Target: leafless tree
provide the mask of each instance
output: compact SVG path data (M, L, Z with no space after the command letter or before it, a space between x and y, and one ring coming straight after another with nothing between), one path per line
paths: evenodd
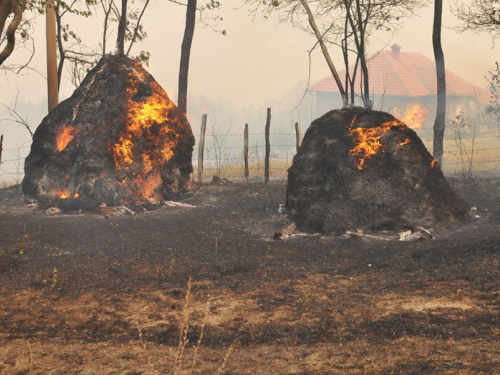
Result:
M487 32L490 36L494 46L496 40L500 35L500 2L497 0L476 0L469 3L458 2L455 0L451 10L457 18L463 23L455 29L461 32L470 31L478 33ZM490 86L491 99L491 103L486 109L486 113L495 115L498 123L500 123L500 107L499 103L500 95L500 63L496 62L496 67L492 71L488 72L487 80Z
M187 113L187 99L188 77L190 54L196 20L197 0L188 0L186 14L186 21L184 35L181 47L181 55L179 73L178 98L178 108L183 113Z
M186 19L184 35L181 47L181 53L178 86L178 108L183 113L187 113L187 102L188 82L188 78L191 47L195 29L197 11L199 11L201 21L208 25L206 18L201 17L202 14L207 13L204 11L209 11L219 9L221 5L219 1L215 0L212 0L203 6L198 8L197 5L197 0L187 0ZM223 30L221 34L225 35L227 33ZM171 0L169 1L176 2Z
M57 71L56 26L55 4L54 0L46 0L46 38L47 72L47 82L48 104L48 108L49 112L55 108L58 104L59 99L58 98L59 87Z
M462 1L458 2L455 0L453 5L451 8L453 13L458 19L462 21L462 24L455 29L461 32L466 31L472 31L477 33L484 32L490 34L493 42L500 36L500 2L497 0L477 0L467 3Z
M442 4L442 0L434 0L434 15L432 40L435 59L437 79L437 108L433 131L434 132L433 143L433 156L437 159L439 164L442 165L443 159L443 142L446 125L445 119L446 113L446 84L445 67L444 54L441 43Z
M2 46L0 53L0 65L2 65L7 58L11 55L14 50L16 42L16 34L22 22L23 14L27 6L27 0L0 0L0 46Z
M489 84L489 88L491 96L490 99L490 104L486 108L486 114L495 117L497 124L500 124L500 71L500 63L496 61L494 70L488 72L488 76L486 78ZM500 137L500 128L498 128L499 132Z
M309 0L308 4L315 22L318 26L319 35L325 44L335 45L341 48L346 66L346 71L349 71L349 53L354 53L356 57L356 70L346 76L345 87L346 95L349 88L351 92L351 101L353 103L356 74L358 63L361 69L362 87L361 91L363 100L367 107L371 106L366 50L371 36L377 31L396 32L401 26L403 18L412 14L416 10L426 5L428 0ZM289 22L305 30L303 19L304 12L307 13L303 5L306 0L284 0L280 1L274 0L245 0L251 7L251 15L254 17L261 13L266 19L272 13L277 13L280 22ZM318 33L315 29L314 33L319 42ZM345 91L339 87L341 94Z
M10 118L0 119L0 122L4 121L8 121L16 123L21 126L25 128L29 133L32 139L34 134L31 128L32 126L28 121L28 119L23 117L17 110L17 106L19 91L15 95L13 106L8 106L4 104L0 103L0 106L4 108L9 114Z
M125 39L127 20L127 8L128 0L120 0L122 1L121 14L120 14L118 30L117 35L117 54L119 55L123 55L125 54L124 49Z
M107 40L113 25L120 22L121 12L113 0L102 0L96 4L90 1L82 2L74 0L70 3L61 2L56 0L56 10L57 42L59 55L58 72L59 84L60 84L65 65L67 61L71 81L75 86L79 86L86 73L107 53ZM65 17L69 14L75 14L84 17L88 17L101 11L104 17L102 42L98 45L90 46L84 43L81 37L72 30L69 22L65 22ZM151 0L146 0L138 7L127 9L127 18L123 38L123 44L124 54L129 56L135 42L144 40L148 36L140 22ZM140 51L136 57L147 64L150 56L147 51Z

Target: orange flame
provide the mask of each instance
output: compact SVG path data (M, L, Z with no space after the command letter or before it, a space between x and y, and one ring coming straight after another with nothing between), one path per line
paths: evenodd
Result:
M56 198L65 199L70 198L72 195L69 191L64 188L60 188L56 194L55 195ZM79 193L77 192L76 191L73 195L73 198L77 198L79 197Z
M125 136L120 136L119 141L120 139L120 144L115 144L114 151L114 157L116 168L120 169L125 166L133 163L133 157L132 150L134 146L131 140L124 137Z
M433 159L430 164L431 168L434 168L438 161L436 160L438 159Z
M420 104L416 103L412 107L408 107L405 111L403 117L399 112L399 110L396 106L393 110L393 114L410 128L414 129L418 129L422 128L422 125L425 120L428 110L420 106Z
M405 141L400 142L399 145L400 146L401 146L411 143L411 140L407 138L406 137Z
M141 174L131 183L140 190L142 196L146 198L156 198L159 196L156 192L157 187L158 187L163 183L160 172L150 173L145 179Z
M351 130L354 125L356 121L357 117L358 116L354 116L352 120L351 121L349 130L350 128Z
M134 98L139 90L139 85L147 81L149 75L138 65L129 76L131 84L127 89L128 105L125 131L118 138L118 142L111 147L115 163L117 169L127 169L133 165L140 165L141 170L130 183L136 187L140 196L152 198L156 189L162 184L161 174L157 170L174 156L173 150L179 141L175 128L171 125L173 120L171 113L175 108L173 102L169 100L167 95L157 82L153 81L149 83L152 94L143 101L136 102ZM135 142L138 137L142 142L147 141L149 146L145 152L134 154ZM124 179L118 184L123 185L128 179Z
M78 134L78 130L74 127L70 125L66 126L61 127L56 136L56 141L59 152L62 152L67 146Z
M381 136L394 127L404 126L404 124L398 120L394 120L383 123L381 126L372 128L363 128L359 127L349 131L349 135L353 137L356 144L350 151L350 155L358 157L356 164L357 168L361 170L366 169L366 160L377 154L382 145L380 142Z
M65 189L63 188L61 188L55 195L57 198L66 199L70 197L71 197L71 193Z
M151 160L151 156L149 152L144 152L142 155L143 163L144 167L143 168L143 173L146 174L150 172L153 168L152 162Z

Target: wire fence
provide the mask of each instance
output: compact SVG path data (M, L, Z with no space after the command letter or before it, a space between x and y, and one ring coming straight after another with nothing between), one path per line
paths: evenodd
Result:
M445 175L469 177L480 176L500 176L500 137L497 131L489 130L474 134L463 133L459 135L448 132L445 134L444 145L443 164L442 168ZM205 182L227 180L237 182L245 181L244 150L244 132L223 134L207 134L204 147L203 174ZM286 180L288 169L292 164L297 148L295 133L278 132L270 134L271 151L270 156L270 180ZM0 187L21 183L24 175L24 159L29 154L30 145L16 148L4 149L0 167ZM249 181L256 182L264 182L265 133L249 133ZM426 146L428 150L432 151L433 129L417 129L418 134ZM194 176L198 176L198 150L196 146L193 155Z

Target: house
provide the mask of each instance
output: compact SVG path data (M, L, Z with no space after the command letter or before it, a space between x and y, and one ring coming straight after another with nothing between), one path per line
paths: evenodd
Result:
M382 51L368 58L368 64L370 88L370 97L374 102L373 108L393 113L395 108L402 115L406 109L417 104L426 109L427 113L425 120L422 125L423 128L432 128L436 112L436 94L437 90L435 61L419 53L401 52L401 47L395 43L390 50ZM447 93L446 118L454 118L461 112L467 117L472 118L478 109L489 103L490 93L485 90L466 81L450 71L446 70ZM342 101L336 84L332 76L328 76L309 86L308 91L316 96L316 118L333 109L342 107ZM359 102L355 105L362 105L359 93L361 72L359 66L355 85ZM345 82L345 69L339 72L340 79Z

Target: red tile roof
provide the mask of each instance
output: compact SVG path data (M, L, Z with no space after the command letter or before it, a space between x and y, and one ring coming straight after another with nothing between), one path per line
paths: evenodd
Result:
M436 84L435 62L420 53L383 51L370 57L368 63L370 86L371 93L378 94L418 97L430 95L435 95L437 91ZM450 71L446 69L447 95L461 95L477 97L480 102L488 103L490 96L489 92L466 81ZM309 86L307 91L316 92L339 92L332 76L328 76ZM339 75L344 83L345 69L339 71ZM361 74L359 66L356 79L357 83ZM353 65L349 69L352 71Z

